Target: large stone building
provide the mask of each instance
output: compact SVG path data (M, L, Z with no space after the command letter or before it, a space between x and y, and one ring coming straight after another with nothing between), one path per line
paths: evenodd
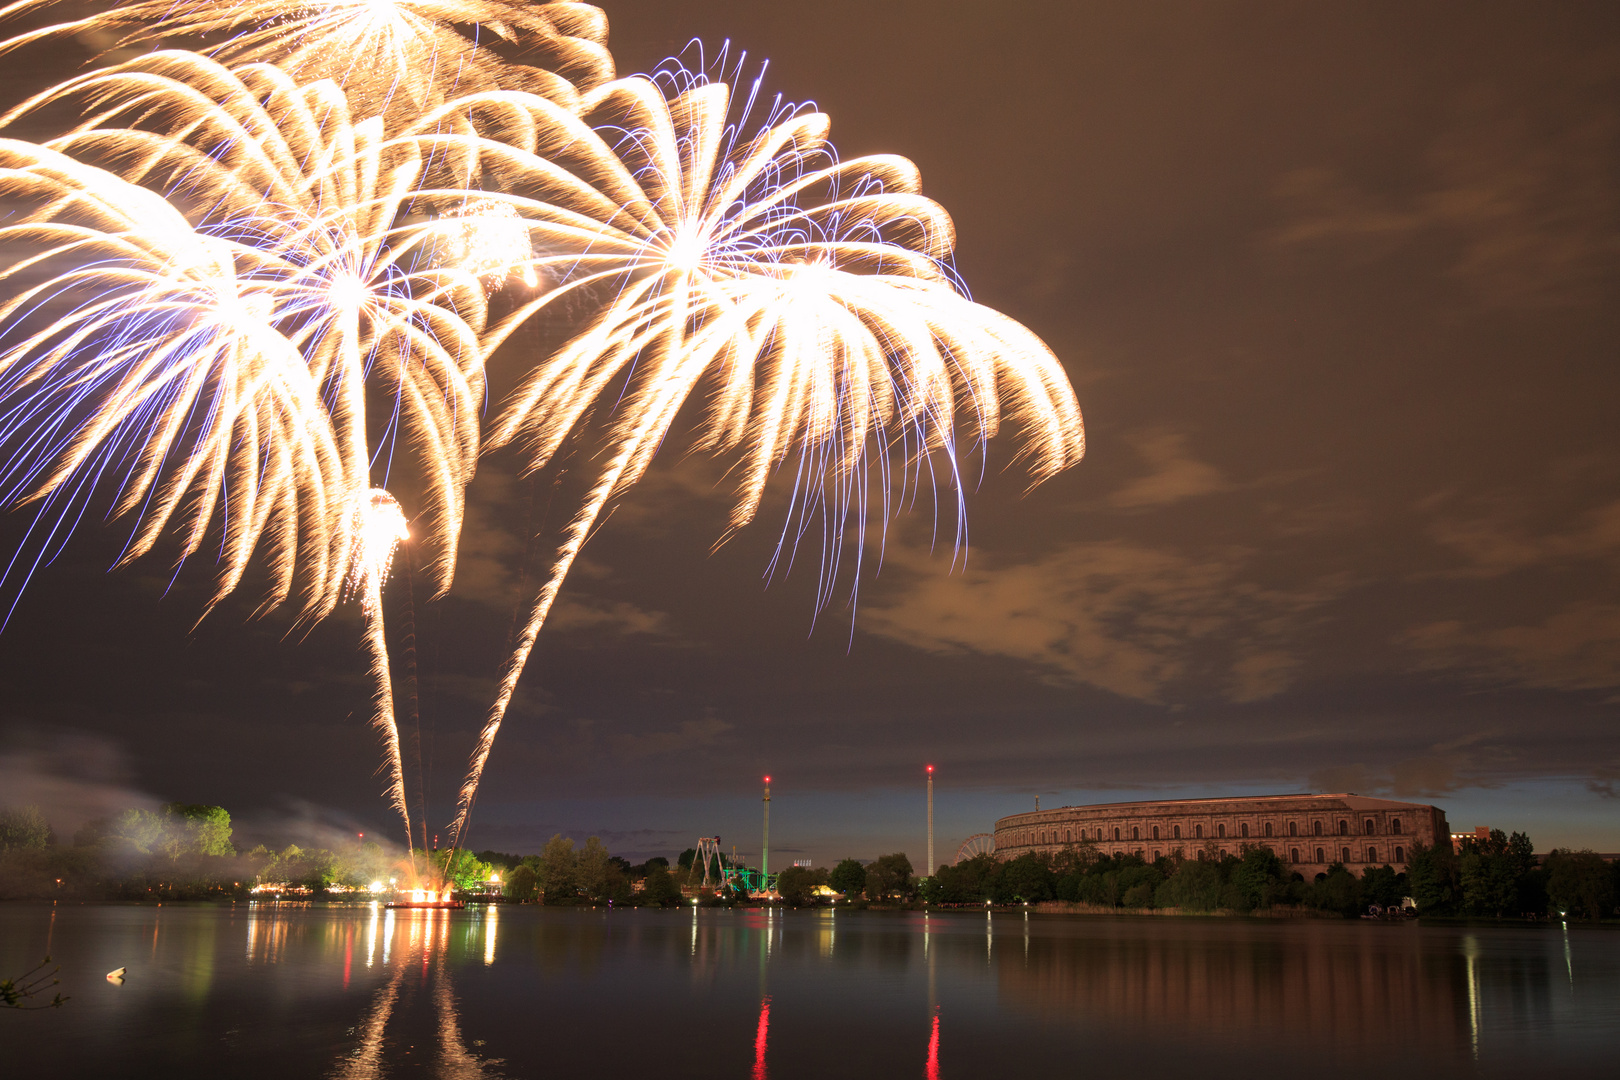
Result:
M1450 832L1443 810L1429 805L1343 794L1309 794L1119 803L1039 810L998 819L995 829L995 854L1004 859L1030 852L1056 853L1070 846L1090 841L1102 855L1135 854L1147 860L1179 854L1186 859L1239 854L1244 844L1265 846L1308 880L1338 861L1357 874L1366 867L1388 865L1403 871L1412 845L1450 844Z

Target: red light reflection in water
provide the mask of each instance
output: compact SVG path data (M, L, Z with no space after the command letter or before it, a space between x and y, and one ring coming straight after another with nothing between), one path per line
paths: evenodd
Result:
M767 994L762 1000L755 1042L755 1061L752 1074L752 1080L767 1080L767 1070L766 1057L769 1021L770 998Z
M345 928L343 979L343 990L349 989L354 938L354 931L352 925Z
M937 1006L932 1021L925 1073L926 1080L940 1080L940 1073L938 1056L939 1050L940 1023Z

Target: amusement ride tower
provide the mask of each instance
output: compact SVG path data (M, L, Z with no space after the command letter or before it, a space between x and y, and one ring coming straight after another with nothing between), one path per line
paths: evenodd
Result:
M927 857L924 869L924 876L931 877L935 868L934 857L934 844L933 765L927 765Z

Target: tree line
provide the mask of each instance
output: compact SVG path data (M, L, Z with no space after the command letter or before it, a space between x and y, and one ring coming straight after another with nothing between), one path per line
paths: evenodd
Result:
M1202 858L1106 856L1086 842L1053 854L1027 853L1006 861L989 854L940 867L932 877L917 878L905 853L888 854L866 863L849 857L829 868L789 867L779 874L775 885L783 902L797 907L824 901L829 890L846 901L966 905L1071 902L1105 908L1205 912L1299 908L1352 916L1377 908L1400 909L1407 898L1425 916L1607 918L1620 914L1620 867L1589 851L1555 849L1538 860L1528 835L1494 830L1484 839L1412 849L1405 873L1386 865L1354 873L1340 863L1308 882L1263 845L1246 845L1234 856L1207 845ZM332 896L407 877L411 861L370 841L339 849L235 847L229 813L222 807L174 803L155 810L135 808L89 823L61 843L38 807L0 808L0 899L196 899L251 895L254 887L274 884L311 896ZM559 833L533 856L495 852L416 852L415 866L431 863L457 890L494 892L511 901L564 905L614 903L665 906L683 901L682 886L696 886L704 876L691 848L673 866L661 856L633 865L592 836L580 845ZM709 899L721 902L745 900L722 890Z
M394 876L399 856L370 841L334 850L289 845L277 851L261 845L243 851L234 844L230 813L222 807L172 802L155 810L135 808L87 823L62 843L37 807L0 808L0 899L203 899L250 895L254 885L272 881L314 894L336 889L359 889Z
M1407 897L1424 916L1613 918L1620 895L1620 867L1591 852L1556 849L1539 862L1529 837L1494 830L1487 841L1465 840L1455 852L1450 845L1414 848L1405 873L1388 865L1364 868L1359 876L1338 862L1309 883L1264 845L1244 845L1237 854L1222 855L1212 843L1196 858L1162 857L1151 862L1133 855L1104 856L1087 843L1054 854L1026 853L1005 862L987 854L944 867L917 889L920 900L943 904L1007 904L1058 901L1125 909L1175 909L1186 912L1252 911L1286 907L1352 916L1378 909L1400 909Z

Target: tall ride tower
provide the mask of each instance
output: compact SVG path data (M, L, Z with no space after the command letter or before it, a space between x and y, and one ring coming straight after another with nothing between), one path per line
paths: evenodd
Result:
M769 888L769 831L770 789L770 778L767 774L764 778L763 813L763 846L761 870L761 886L762 890Z
M934 820L933 797L933 765L927 765L927 861L925 865L925 876L931 877L935 868L934 855Z

